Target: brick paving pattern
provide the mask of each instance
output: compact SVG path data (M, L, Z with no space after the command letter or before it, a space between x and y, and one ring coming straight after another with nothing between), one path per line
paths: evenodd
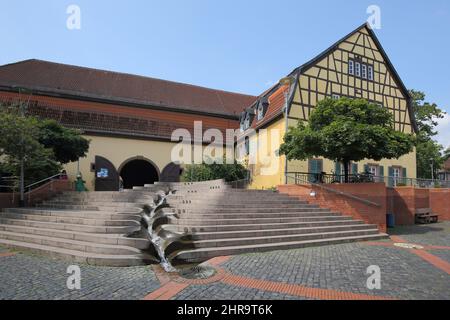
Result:
M202 280L187 280L176 275L169 275L162 272L159 266L123 268L114 268L87 266L80 265L82 274L81 290L68 291L66 284L68 275L65 270L72 263L39 256L15 252L0 247L0 299L117 299L232 300L265 300L346 299L441 299L450 300L450 222L432 225L397 228L389 231L393 235L392 240L344 244L283 251L214 258L208 262L219 270L213 278ZM381 290L369 290L366 285L367 278L366 269L371 265L378 265L381 269ZM394 242L407 242L424 246L424 250L419 250L395 247Z

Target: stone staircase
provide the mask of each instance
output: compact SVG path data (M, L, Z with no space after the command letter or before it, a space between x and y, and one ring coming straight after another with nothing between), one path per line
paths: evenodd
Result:
M165 225L158 226L159 230L185 235L183 237L167 246L165 253L173 264L200 262L216 256L241 254L246 253L289 249L357 241L384 239L388 236L379 232L377 226L366 224L362 221L330 211L286 195L270 191L244 190L232 189L222 182L212 182L208 183L184 184L163 184L177 192L168 198L168 204L177 212L177 217L170 218ZM137 189L150 191L162 186L161 184Z
M166 194L171 189L174 193L166 197L167 207L157 211L151 226L153 233L164 240L162 249L167 259L174 264L198 263L217 256L298 248L355 241L373 240L387 238L387 234L381 234L375 225L368 225L363 222L277 192L233 189L222 181L212 181L201 183L159 183L122 192L66 192L33 208L21 208L5 209L0 214L0 245L36 252L81 263L112 266L132 266L159 262L158 253L145 231L147 223L143 216L149 214L149 206L159 201L162 189Z
M0 214L0 245L48 255L52 257L65 259L80 263L111 266L129 266L153 263L158 261L151 252L151 245L149 240L145 238L134 238L128 236L141 230L141 223L144 205L154 201L155 195L147 192L87 192L83 193L67 192L49 201L45 201L35 208L17 208L5 209Z

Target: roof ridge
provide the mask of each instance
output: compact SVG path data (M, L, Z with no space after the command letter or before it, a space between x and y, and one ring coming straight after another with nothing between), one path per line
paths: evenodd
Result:
M143 78L143 79L161 81L167 83L175 84L197 88L211 91L215 92L219 92L236 95L240 95L242 96L256 98L257 96L252 95L243 93L230 91L219 89L212 88L198 85L163 79L142 75L134 74L127 72L121 72L112 70L108 70L90 67L76 65L72 64L56 62L45 60L37 59L29 59L15 62L3 65L0 66L0 68L8 66L31 62L39 62L49 64L62 66L71 67L76 69L89 70L127 76Z

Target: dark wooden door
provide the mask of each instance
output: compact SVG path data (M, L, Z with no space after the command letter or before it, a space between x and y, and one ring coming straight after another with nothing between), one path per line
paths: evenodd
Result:
M95 173L96 177L95 182L95 191L119 191L119 175L115 167L109 160L105 158L100 156L95 156Z

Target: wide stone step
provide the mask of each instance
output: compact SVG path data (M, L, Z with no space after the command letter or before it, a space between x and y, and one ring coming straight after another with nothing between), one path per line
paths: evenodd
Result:
M271 218L289 218L304 217L308 217L315 216L313 217L328 216L341 216L340 214L328 211L323 212L321 211L311 211L289 212L283 212L281 209L280 212L274 213L225 213L214 213L192 214L193 213L186 214L182 214L179 218L198 220L207 219L205 220L220 219L248 219Z
M350 224L346 225L302 228L277 229L274 225L272 229L260 230L230 231L212 232L195 232L189 238L194 241L205 240L220 240L244 238L273 237L274 236L301 235L322 233L333 232L354 231L373 230L377 227L373 225ZM172 228L163 227L168 231Z
M33 214L11 213L4 212L0 214L0 218L13 219L33 221L46 222L58 223L69 224L74 224L94 226L140 226L140 220L121 220L101 219L93 217L87 218L71 217L59 215L60 216L52 215L37 215Z
M55 247L19 241L0 239L0 245L15 249L24 250L46 255L55 258L63 259L77 263L83 264L103 266L122 267L145 265L157 262L155 258L150 255L142 254L127 255L113 254L114 255L92 253Z
M90 242L73 240L30 234L18 233L6 231L0 231L0 239L17 241L42 245L86 252L92 253L105 254L130 255L139 254L142 252L138 249L131 247L116 245L101 244Z
M295 202L273 201L262 201L251 203L244 201L240 203L234 203L219 201L221 202L212 201L196 202L185 200L184 202L182 201L178 202L168 201L169 204L173 206L181 206L201 208L224 208L228 209L239 208L267 208L305 208L318 207L304 202Z
M285 213L290 213L313 212L317 213L324 212L330 212L330 210L328 209L304 207L295 208L289 207L291 208L222 208L213 207L209 208L195 208L183 207L181 208L176 208L176 211L181 210L182 213L199 214L209 213L226 214L240 214L244 215L248 213L264 213L268 214Z
M305 234L293 234L270 236L266 236L242 238L213 239L209 240L195 240L188 243L195 248L226 247L229 246L250 245L284 242L290 242L311 240L332 238L341 237L361 236L368 235L378 234L379 232L377 228L371 228L373 229L368 229L325 232L313 232Z
M132 210L136 211L142 209L137 206L135 207L129 207L107 206L103 206L81 205L74 205L52 204L39 204L36 206L40 208L59 209L71 210L88 211L106 211L118 213L119 212L123 213L128 212Z
M125 202L103 201L64 201L57 199L56 200L46 201L42 201L42 206L65 205L89 206L93 206L101 208L109 207L120 208L125 208L142 207L150 203L142 202Z
M190 199L197 200L220 199L234 199L239 200L243 199L256 200L297 200L297 197L292 197L286 194L272 193L274 194L251 194L239 193L235 194L223 193L217 194L201 193L193 195L179 195L175 193L175 194L169 196L169 199Z
M188 224L184 225L180 224L178 225L163 225L166 229L181 233L213 232L242 231L259 230L280 229L303 228L347 225L364 224L364 221L360 220L341 220L339 221L329 221L307 222L281 223L273 224L275 223L265 224L248 224L226 225L211 225L207 226L203 225L196 225Z
M2 211L6 213L11 213L33 215L48 216L71 217L92 219L115 220L132 220L139 221L142 219L142 215L139 213L132 214L122 213L111 213L100 211L80 211L58 210L49 210L37 208L9 208Z
M46 236L49 237L73 240L90 242L99 244L103 244L127 246L143 250L149 248L150 244L150 241L146 239L136 238L128 238L121 234L106 234L86 233L74 231L48 229L24 226L0 224L0 231L4 231L22 234Z
M315 246L319 246L336 244L353 242L358 241L372 241L389 238L387 234L377 234L350 236L341 236L332 238L297 241L274 243L270 243L254 245L243 245L223 247L203 248L188 250L183 250L172 253L169 257L174 264L197 263L205 261L214 257L223 256L236 255L250 253L274 251L295 249Z
M243 218L237 219L189 219L183 218L173 221L173 224L182 225L203 225L207 226L214 225L236 225L253 223L256 224L279 223L290 223L309 222L342 221L350 221L353 219L351 217L343 216L312 216L308 217L282 218L273 217L269 218L241 219Z
M101 233L128 234L132 233L141 229L141 225L129 226L97 226L78 224L59 223L51 222L42 222L29 220L13 219L0 218L0 224L4 224L33 227L48 229L64 230L84 232L89 233Z

